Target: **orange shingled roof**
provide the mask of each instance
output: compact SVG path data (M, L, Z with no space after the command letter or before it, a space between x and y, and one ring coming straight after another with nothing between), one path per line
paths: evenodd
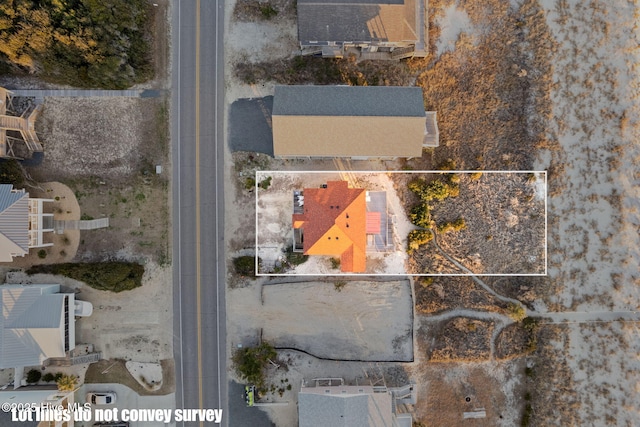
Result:
M365 190L349 188L347 181L329 181L326 188L318 188L304 189L304 214L294 214L292 220L294 228L303 228L304 234L303 251L305 255L324 255L337 257L341 258L341 272L364 272L366 265L366 205Z

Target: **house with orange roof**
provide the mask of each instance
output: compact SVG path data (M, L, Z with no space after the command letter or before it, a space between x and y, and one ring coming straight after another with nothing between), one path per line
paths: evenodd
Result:
M366 268L367 234L376 234L380 232L380 212L367 212L367 192L361 188L349 188L347 181L329 181L319 188L307 188L300 192L294 202L294 213L292 217L294 231L299 231L302 245L302 252L306 255L319 255L336 257L340 259L340 267L342 272L364 272Z

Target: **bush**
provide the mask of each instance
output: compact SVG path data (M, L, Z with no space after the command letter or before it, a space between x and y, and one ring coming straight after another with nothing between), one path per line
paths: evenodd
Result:
M59 391L73 391L77 388L78 379L75 375L62 375L56 380Z
M441 233L447 233L453 231L459 231L466 228L466 224L463 218L460 218L456 220L451 222L446 222L438 226L438 231Z
M44 249L40 249L37 253L38 258L43 259L45 259L47 256L47 251Z
M13 159L0 159L0 184L12 184L15 188L19 189L24 188L24 184L25 178L21 167L17 160Z
M42 378L43 381L48 382L52 382L55 380L55 376L51 373L46 373Z
M277 357L277 353L273 347L268 342L264 342L256 347L250 347L237 349L232 356L232 362L237 374L242 378L250 383L254 384L258 388L263 388L265 383L264 370L269 362Z
M267 20L271 18L277 16L278 12L271 4L269 4L260 7L261 16L265 19Z
M89 286L95 289L115 292L119 292L133 289L142 285L142 277L144 273L144 266L134 262L128 262L111 261L107 262L85 263L68 263L49 265L34 266L27 270L27 274L36 274L40 273L66 276L85 283Z
M267 190L271 184L272 178L271 176L270 176L260 181L259 185L263 190Z
M27 383L32 384L39 382L42 376L42 374L39 370L33 369L31 369L27 374Z
M302 264L308 260L309 256L304 254L300 252L294 252L292 247L291 246L287 248L286 253L286 257L288 264L292 266L296 266Z
M507 309L507 313L514 321L518 322L523 321L526 317L526 311L524 307L522 305L514 303L510 303Z
M247 190L251 190L255 189L256 182L254 178L252 177L248 177L245 179L244 188Z
M233 259L233 263L236 274L243 276L256 277L255 272L256 274L255 257L253 256L241 256ZM258 263L260 263L260 258L258 258Z
M410 220L414 225L425 228L430 228L431 217L428 205L423 202L413 207L409 215Z
M408 184L408 188L418 196L422 201L427 202L435 200L436 201L442 201L449 197L455 197L459 195L459 185L455 182L444 182L440 179L433 180L427 184L424 179L416 179ZM445 179L450 180L450 176Z
M408 252L410 253L419 248L420 246L429 242L433 239L433 234L428 230L412 230L408 236Z
M332 269L336 269L340 268L341 264L341 260L338 258L334 258L333 256L330 260L331 266Z

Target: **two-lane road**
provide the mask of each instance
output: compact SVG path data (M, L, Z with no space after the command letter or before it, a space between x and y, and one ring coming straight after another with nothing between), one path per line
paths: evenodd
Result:
M172 142L173 179L174 351L176 363L176 408L223 409L223 425L228 425L228 388L226 375L225 286L223 165L224 140L223 133L224 108L223 41L224 2L220 0L174 0L172 9ZM187 425L204 425L197 421Z

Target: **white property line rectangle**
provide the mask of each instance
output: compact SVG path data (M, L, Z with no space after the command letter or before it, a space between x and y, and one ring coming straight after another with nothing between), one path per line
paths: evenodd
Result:
M472 171L464 170L442 171L340 171L256 171L255 203L256 209L255 271L257 276L442 276L547 276L547 171ZM296 210L300 211L305 201L294 197L294 191L319 188L328 181L347 181L350 188L361 188L368 192L385 192L388 210L388 225L392 232L393 248L379 249L376 235L367 235L366 271L360 273L341 271L340 257L311 255L302 264L294 265L288 260L301 261L301 253L287 255L286 248L295 241L292 215L296 201L302 202ZM401 203L396 189L421 178L426 183L438 180L458 190L460 195L440 201L423 202L408 189L402 192L405 199L416 198L414 203ZM431 233L435 238L408 254L407 238L410 230L420 228L410 223L408 212L414 205L426 203L431 217L429 230L441 228L439 232ZM450 232L456 220L463 224L456 232ZM304 232L302 230L299 244L304 245Z

